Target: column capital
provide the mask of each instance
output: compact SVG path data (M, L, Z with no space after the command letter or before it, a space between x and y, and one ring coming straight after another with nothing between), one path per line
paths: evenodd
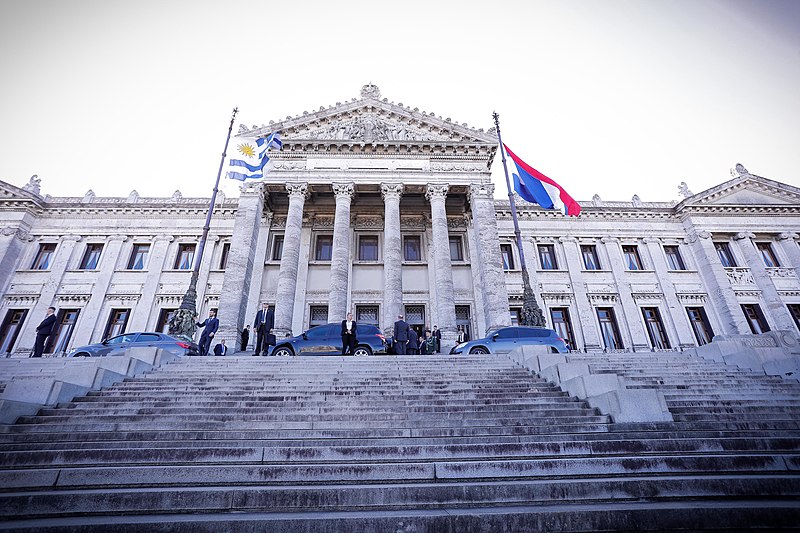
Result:
M790 232L781 232L777 237L778 240L796 240L800 237L798 233Z
M564 243L569 242L577 243L578 241L577 237L571 236L563 236L558 239L560 243Z
M751 232L739 232L734 236L734 240L756 239L756 235Z
M355 184L351 182L346 182L344 183L332 183L331 186L336 200L345 199L350 202L355 193Z
M63 242L71 241L76 242L80 241L84 238L80 235L74 234L66 234L68 235L63 235L60 240Z
M495 187L493 183L484 183L480 184L470 184L470 201L473 202L477 200L493 200Z
M646 237L642 239L645 244L657 244L661 243L661 239L657 237Z
M432 201L434 199L440 199L442 200L446 199L446 196L449 189L449 184L427 184L425 196L428 201Z
M4 236L12 236L22 241L30 240L30 236L28 231L21 227L10 226L6 226L0 230L0 234Z
M385 201L391 199L395 199L399 200L402 195L404 191L404 187L402 183L387 183L385 182L380 184L382 196Z
M175 237L173 235L167 234L158 234L153 237L153 241L156 242L164 241L166 242L170 242L174 241Z
M262 194L268 197L268 194L265 190L265 183L258 181L246 181L241 184L240 189L240 196L256 196Z
M304 182L301 183L297 182L292 183L286 183L285 187L290 197L300 198L305 199L309 196L308 184Z
M120 234L111 234L113 235L109 235L107 240L110 242L113 241L118 241L125 242L129 239L128 235Z
M685 243L692 244L696 242L700 239L711 239L711 234L707 231L702 230L698 231L691 231L685 239Z
M604 244L615 243L619 242L620 240L619 238L611 236L605 236L600 239L600 242Z

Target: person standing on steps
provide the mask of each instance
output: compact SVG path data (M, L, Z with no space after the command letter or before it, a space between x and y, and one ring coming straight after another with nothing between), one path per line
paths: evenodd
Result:
M196 326L204 328L199 341L199 351L201 356L207 356L214 336L219 326L219 321L216 317L216 310L212 308L209 312L209 316L203 323L197 322Z
M46 316L36 329L36 337L34 351L32 357L36 357L41 358L43 354L48 338L55 332L57 320L55 314L55 307L50 306L47 310Z
M434 325L433 328L432 335L435 340L435 350L436 354L441 353L441 330L438 329L438 326Z
M356 334L357 323L353 319L352 313L348 313L346 319L342 321L341 326L342 348L341 355L347 355L348 351L350 355L355 355L355 349L357 341Z
M254 356L267 355L269 350L271 331L274 326L274 314L273 309L269 308L268 303L264 302L261 309L257 312L254 324L254 329L257 335Z
M248 323L241 332L240 351L247 351L247 346L249 342L250 330L250 326Z
M411 335L411 329L409 324L405 322L402 315L398 315L398 319L394 324L394 332L393 337L395 345L395 352L399 355L405 355L407 346Z
M225 339L222 339L219 343L215 345L214 350L214 355L217 356L225 356L227 353L227 347L225 343Z

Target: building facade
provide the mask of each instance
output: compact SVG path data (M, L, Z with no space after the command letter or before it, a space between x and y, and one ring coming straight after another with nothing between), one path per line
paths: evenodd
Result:
M277 334L298 333L316 324L340 321L351 311L358 321L389 329L400 313L416 328L439 326L445 346L453 344L459 325L476 338L491 328L515 322L522 304L522 277L508 201L495 199L489 168L498 148L494 134L382 99L376 86L366 85L357 99L258 128L241 127L231 146L274 130L283 132L284 150L272 154L272 168L263 180L244 183L239 198L218 197L198 281L198 313L219 308L220 335L231 343L264 301L274 306ZM701 345L717 334L740 334L776 329L798 332L800 321L800 245L800 189L754 175L738 164L729 181L695 195L683 187L681 202L605 202L596 195L576 218L517 202L527 269L548 323L579 350L666 350ZM209 200L185 198L177 191L171 198L145 198L134 191L126 198L43 196L36 177L22 189L0 181L0 353L27 355L33 347L35 329L50 305L58 309L59 328L51 349L58 353L126 331L163 330L187 289Z

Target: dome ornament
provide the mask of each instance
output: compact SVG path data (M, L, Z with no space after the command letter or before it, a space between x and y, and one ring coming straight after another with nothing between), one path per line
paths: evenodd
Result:
M368 83L361 88L360 94L362 98L369 98L380 99L380 92L379 88L371 83Z

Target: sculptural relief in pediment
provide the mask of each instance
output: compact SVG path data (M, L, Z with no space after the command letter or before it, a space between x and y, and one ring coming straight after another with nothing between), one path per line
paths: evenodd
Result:
M304 138L327 140L340 140L362 142L400 141L418 141L425 142L448 141L452 139L443 135L424 131L401 122L385 119L374 113L369 113L361 115L329 121L323 127L313 128L301 133Z

